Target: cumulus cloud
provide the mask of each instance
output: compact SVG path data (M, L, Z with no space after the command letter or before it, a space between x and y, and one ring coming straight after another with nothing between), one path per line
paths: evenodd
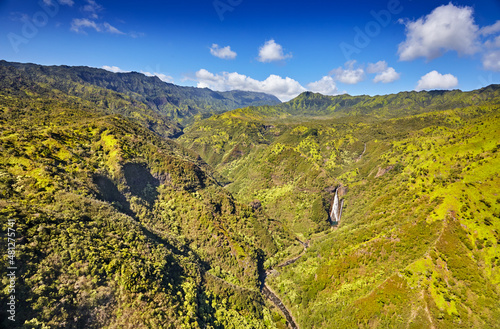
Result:
M101 68L111 72L116 73L127 73L131 71L126 71L116 66L109 66L105 65Z
M400 73L396 72L394 68L390 67L388 68L382 72L378 73L373 80L376 83L380 82L385 83L390 83L395 81L399 79L400 77Z
M386 61L379 61L376 63L369 63L367 67L366 72L371 74L376 73L380 73L384 71L388 68L388 65Z
M292 57L292 53L284 54L283 47L276 43L274 39L270 39L272 40L267 41L264 45L259 48L259 52L258 61L266 63L276 61L280 61Z
M380 61L376 63L369 63L367 69L367 73L376 74L375 78L372 80L376 83L380 82L385 83L389 83L398 80L400 77L400 73L397 73L394 68L388 66L385 61Z
M418 82L417 87L414 89L417 91L435 89L450 89L458 85L458 79L451 74L441 74L434 70L421 77L421 78Z
M398 52L400 60L406 61L410 61L420 57L424 57L428 60L434 59L449 51L455 51L460 55L472 55L480 52L484 69L495 71L500 71L498 61L500 49L500 20L489 26L480 27L475 23L473 15L474 13L472 8L467 6L461 7L449 3L448 5L443 5L436 8L429 14L414 21L407 20L399 22L406 25L406 40L398 45Z
M494 71L500 71L500 21L497 21L495 24L488 26L482 28L480 32L486 39L485 43L484 41L485 52L482 57L483 68L487 70Z
M305 91L307 90L295 80L288 77L284 78L276 75L270 75L267 79L260 81L236 72L231 73L227 72L223 72L219 74L212 73L205 69L202 69L196 72L195 77L196 81L198 81L197 87L202 88L208 88L219 91L238 90L262 92L274 95L283 101L287 101Z
M340 67L331 71L329 75L333 75L335 80L339 81L346 84L357 84L365 79L365 73L362 67L356 67L356 60L352 60L345 63L344 68Z
M218 44L212 44L211 48L210 49L210 53L214 56L223 59L235 59L237 55L237 53L231 50L230 46L225 46L227 47L220 48Z
M317 92L326 95L335 95L339 94L339 92L334 80L331 76L324 76L323 78L315 82L310 82L307 86L310 91Z
M161 80L168 83L173 83L174 81L173 77L160 73L156 72L152 73L145 71L141 71L141 73L147 76L152 77L150 76L155 76L159 78Z
M495 50L497 51L493 51L486 53L483 57L483 67L487 70L496 71L500 71L500 50Z
M456 7L452 3L435 8L430 14L415 21L399 21L406 25L406 40L398 46L399 59L405 61L410 61L420 57L425 57L428 61L436 58L448 51L455 51L461 55L471 55L478 52L481 49L477 39L479 32L479 27L475 24L473 16L473 9L470 7Z

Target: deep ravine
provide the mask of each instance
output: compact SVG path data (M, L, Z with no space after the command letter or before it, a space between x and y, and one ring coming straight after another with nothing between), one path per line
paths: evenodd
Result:
M297 324L290 311L286 307L280 299L274 292L266 283L266 279L269 274L274 270L271 268L267 270L262 270L260 275L261 279L261 290L264 296L270 300L284 315L290 328L295 329L299 329ZM301 245L305 248L299 255L284 262L274 267L278 268L282 268L292 264L299 260L306 252L309 245L309 241L305 242L298 240Z
M285 306L282 302L272 290L266 285L265 281L262 288L262 292L265 297L272 301L274 305L279 308L285 317L290 328L295 329L299 329L299 328L296 323L288 309Z

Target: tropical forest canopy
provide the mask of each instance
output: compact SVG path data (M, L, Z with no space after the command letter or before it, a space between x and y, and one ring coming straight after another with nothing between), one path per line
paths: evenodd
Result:
M286 328L292 322L263 292L264 285L276 293L299 328L500 328L500 86L494 85L470 92L454 91L407 92L382 96L328 96L307 92L286 103L266 94L237 91L223 92L178 86L136 73L114 73L86 67L44 66L1 61L0 68L0 216L3 234L15 221L17 274L15 327L24 328ZM340 223L332 223L329 213L335 192L345 201ZM0 268L2 306L10 298L6 265ZM1 240L3 264L7 263L7 236ZM13 328L3 307L2 327Z

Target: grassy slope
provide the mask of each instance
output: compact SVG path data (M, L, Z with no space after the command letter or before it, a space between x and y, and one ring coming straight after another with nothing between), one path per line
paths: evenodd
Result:
M280 316L273 317L259 293L258 271L263 259L277 251L280 243L287 243L288 237L277 224L235 201L213 178L214 172L193 153L120 116L108 115L80 98L60 97L37 87L29 89L3 89L0 93L0 213L2 232L7 232L7 218L15 218L17 235L16 263L19 267L17 287L18 309L16 324L36 328L46 325L53 327L91 328L160 327L169 328L274 327ZM7 298L6 267L0 269L3 282L0 298L4 304ZM2 239L2 251L7 249L6 239ZM8 262L4 251L1 262Z
M180 139L183 144L197 151L232 182L226 187L243 202L261 201L264 211L300 238L313 238L313 246L301 260L289 267L280 269L281 275L269 278L303 328L344 327L348 328L365 327L499 327L499 274L499 199L498 132L499 128L497 87L476 92L444 94L428 102L430 108L422 107L419 114L390 119L392 112L380 108L374 112L365 108L358 110L372 115L329 118L321 111L315 112L324 117L296 116L282 109L289 103L270 108L252 108L237 110L197 123ZM314 235L325 228L332 187L340 183L347 187L343 221L338 230ZM267 261L267 267L277 263L287 255L282 253ZM462 104L455 110L445 110L448 104ZM365 143L368 150L360 159Z
M285 302L291 304L300 324L305 328L342 327L384 327L445 328L471 327L491 328L500 326L499 300L500 268L499 255L500 210L498 197L500 182L498 153L500 140L491 137L500 135L500 120L498 109L474 119L463 117L469 109L429 115L456 118L455 125L439 124L413 132L407 137L391 142L390 150L378 153L375 141L369 142L364 158L350 167L359 173L346 181L349 187L343 221L339 229L314 242L305 257L272 279L272 283L285 297ZM393 167L392 170L377 178L379 168Z

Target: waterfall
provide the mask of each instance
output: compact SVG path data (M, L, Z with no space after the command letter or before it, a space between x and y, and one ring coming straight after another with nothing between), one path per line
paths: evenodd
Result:
M341 216L342 216L342 212L343 208L344 200L342 200L341 203L339 211L338 221L340 222Z
M332 221L337 223L340 222L344 200L341 201L341 203L339 200L338 193L338 187L335 192L334 200L333 201L332 208L330 213L330 217ZM340 205L339 206L339 202L340 202Z

